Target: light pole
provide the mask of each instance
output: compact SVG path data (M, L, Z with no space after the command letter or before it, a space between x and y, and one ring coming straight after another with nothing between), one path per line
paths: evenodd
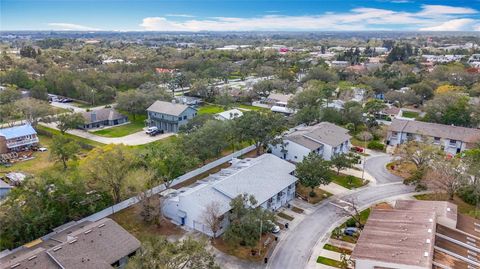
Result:
M91 90L92 96L92 106L94 106L94 93L95 93L94 89Z
M364 145L363 157L362 166L362 182L364 182L365 167L366 155L366 136L365 134L363 135Z
M263 220L260 220L260 229L259 244L259 256L261 256L261 251L262 247L261 244L262 230Z

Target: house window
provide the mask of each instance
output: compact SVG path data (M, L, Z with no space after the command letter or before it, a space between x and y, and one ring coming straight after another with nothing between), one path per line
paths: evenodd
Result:
M440 137L434 137L434 142L435 144L439 144L440 142Z
M183 120L186 120L187 118L186 114L184 117L183 115Z
M456 140L450 140L450 145L454 146L458 143L457 142Z

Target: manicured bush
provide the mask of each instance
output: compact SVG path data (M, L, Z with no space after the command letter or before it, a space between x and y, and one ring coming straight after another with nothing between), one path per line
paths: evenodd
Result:
M367 147L368 149L377 150L382 150L380 151L384 150L384 144L378 141L372 141L368 143Z
M480 198L479 194L477 194L474 186L472 185L468 186L467 186L460 188L460 189L457 194L458 194L459 197L465 202L472 205L476 205Z

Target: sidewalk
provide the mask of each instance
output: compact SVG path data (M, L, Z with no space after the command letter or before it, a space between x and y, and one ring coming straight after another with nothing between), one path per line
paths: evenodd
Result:
M323 185L320 187L321 189L330 193L334 195L334 196L337 195L343 194L350 191L350 190L333 182L332 182L327 185Z

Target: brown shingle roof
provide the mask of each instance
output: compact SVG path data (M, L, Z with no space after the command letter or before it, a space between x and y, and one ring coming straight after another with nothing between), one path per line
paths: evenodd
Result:
M395 209L408 210L424 211L428 211L435 212L438 217L445 217L453 221L457 222L457 205L446 201L432 201L410 200L397 200L395 203Z
M456 126L446 125L434 123L425 122L394 119L389 127L389 131L409 133L429 136L434 137L438 137L457 140L462 141L468 143L475 143L480 141L480 129L469 128Z
M433 247L435 235L435 212L419 211L411 211L392 209L373 209L356 245L352 254L352 258L356 260L362 259L387 262L402 265L406 265L417 266L421 268L432 268L432 263Z
M88 124L94 122L106 121L107 120L111 121L121 119L126 117L126 116L116 111L115 109L111 108L103 108L101 109L95 110L83 113L82 114L85 120L85 124ZM95 119L93 122L92 119L92 114L95 114Z
M43 247L38 247L26 252L16 257L12 254L6 257L1 259L0 269L9 269L14 265L18 264L16 269L39 268L59 268L78 269L85 268L102 269L106 268L111 269L111 264L123 257L132 253L140 247L140 242L115 222L110 219L106 218L96 222L90 223L79 229L72 231L66 238L59 236L65 240L47 249Z

